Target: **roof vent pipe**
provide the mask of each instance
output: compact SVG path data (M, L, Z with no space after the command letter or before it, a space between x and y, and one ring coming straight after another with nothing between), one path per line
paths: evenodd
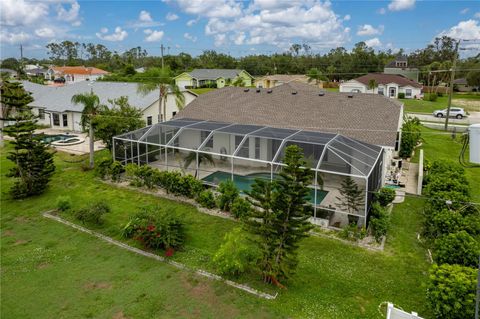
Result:
M266 93L270 93L269 94L273 92L272 89L270 89L266 91L268 92Z
M349 95L348 93L348 98L353 98L354 95L351 93Z
M291 93L292 95L296 95L297 93L297 91L292 91Z
M249 88L245 88L247 89L244 89L244 92L249 92Z
M325 94L325 92L321 91L321 93L320 91L318 95L320 96L324 96Z
M260 87L259 89L258 87L256 90L257 93L260 93L261 91Z

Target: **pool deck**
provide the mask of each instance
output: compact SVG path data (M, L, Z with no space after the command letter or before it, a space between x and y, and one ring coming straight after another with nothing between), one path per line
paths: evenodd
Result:
M67 133L70 135L75 135L79 138L85 142L83 142L78 144L66 146L50 146L59 151L65 152L70 154L81 155L89 153L89 141L88 134L84 133L74 132L70 132L48 128L46 129L40 129L35 131L35 133L43 133L49 135L67 135ZM95 141L94 146L94 151L101 150L105 148L104 144L100 141Z

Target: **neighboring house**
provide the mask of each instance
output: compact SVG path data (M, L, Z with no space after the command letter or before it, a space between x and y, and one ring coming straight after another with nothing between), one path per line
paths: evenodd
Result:
M384 73L386 74L401 75L414 81L417 82L419 81L419 69L414 67L409 67L408 62L407 56L403 55L399 55L392 61L387 64L384 68Z
M138 67L140 68L136 68L135 71L137 73L144 73L146 69L143 67Z
M479 87L475 87L469 86L466 79L464 78L454 79L454 90L461 92L466 92L479 91Z
M233 180L241 190L247 190L256 178L271 180L276 177L284 165L282 161L287 146L293 144L302 147L307 164L316 173L310 184L310 201L314 207L311 221L317 224L339 226L354 222L365 226L373 199L373 193L383 185L384 176L399 143L403 112L403 104L380 95L349 94L334 92L324 92L311 85L295 82L291 82L271 89L255 89L228 87L202 94L179 113L173 120L115 137L114 158L124 163L148 164L163 170L179 170L194 174L206 184L214 186L225 180ZM341 183L349 175L364 192L364 203L352 211L346 211L337 199ZM211 154L215 164L195 163L185 169L182 162L193 152Z
M51 66L47 71L45 77L49 80L53 80L59 78L65 79L65 84L70 84L88 80L93 81L98 79L109 73L109 72L94 67L76 66L67 66L61 67Z
M210 86L221 88L228 86L235 82L239 78L241 78L245 87L253 86L254 78L249 73L244 70L234 69L195 69L190 72L185 72L175 77L175 84L181 88L196 88Z
M294 81L308 84L308 77L305 75L292 75L282 74L278 74L276 75L269 75L261 77L255 80L255 86L258 88L271 88ZM315 83L313 82L315 81L311 82L309 83Z
M87 93L92 91L99 96L101 103L110 106L108 100L127 96L130 104L142 110L143 118L148 126L158 122L159 114L159 94L157 90L144 95L138 92L138 84L134 83L112 82L89 82L85 81L66 86L54 87L42 85L22 80L25 90L31 92L34 99L31 105L35 114L39 115L39 124L48 125L52 128L70 131L81 131L80 120L83 109L83 105L79 104L73 104L71 101L72 96L76 94ZM170 94L167 100L167 120L172 118L179 111L176 105L174 95ZM184 91L185 101L186 105L193 101L197 95L189 91Z
M46 73L47 73L47 69L40 67L36 68L33 68L25 69L25 73L30 76L40 76L45 77Z
M17 78L18 74L18 72L12 69L4 68L0 68L0 73L7 74L8 74L9 77L13 78Z
M422 85L405 77L399 75L395 75L376 73L372 73L344 82L340 84L340 92L369 93L384 95L391 98L398 98L398 93L404 93L406 99L411 99L420 96L422 92ZM369 83L374 80L377 86L373 89L369 88Z

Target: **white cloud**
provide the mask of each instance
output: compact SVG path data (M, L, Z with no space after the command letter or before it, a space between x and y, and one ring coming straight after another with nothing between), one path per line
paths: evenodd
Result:
M400 11L405 10L412 9L415 5L416 0L392 0L392 2L388 5L388 9L391 11Z
M173 13L169 12L166 16L166 20L169 21L173 21L178 19L179 17L179 16Z
M197 37L194 36L188 33L184 33L183 37L188 40L193 41L191 42L195 42L197 41Z
M20 43L22 43L31 39L30 35L22 31L18 33L8 32L4 30L0 31L0 42L4 43L8 43L12 45Z
M144 22L151 22L154 20L151 17L150 13L148 11L142 10L139 14L139 21Z
M50 39L55 37L55 32L52 28L46 27L45 27L35 30L35 34L39 37L44 38L50 38Z
M384 15L386 13L386 9L382 7L383 8L378 9L377 12L379 14Z
M465 14L469 12L469 8L465 8L459 12L462 14Z
M344 16L343 20L345 21L349 21L351 18L352 17L348 14Z
M101 33L107 33L108 32L108 28L104 27L103 26L100 30Z
M112 34L106 34L105 30L107 29L102 27L101 32L97 32L96 35L98 38L106 41L110 41L114 42L123 41L128 35L127 31L123 30L122 29L121 27L117 26Z
M372 25L366 24L362 26L359 26L358 28L357 35L362 36L367 36L378 35L382 34L384 30L384 26L382 25L381 24L378 28L374 28Z
M190 27L197 23L199 21L196 19L191 19L193 20L189 20L186 24L189 28Z
M475 18L479 18L480 20L480 12L476 12L474 15Z
M470 20L462 21L448 30L442 32L436 37L440 37L444 35L451 37L455 39L472 40L476 40L480 39L480 28L479 21L471 19Z
M375 38L369 39L365 41L364 41L367 46L372 47L378 47L382 45L381 41L376 37Z
M333 10L329 1L315 0L302 1L298 0L283 1L267 0L256 0L249 4L232 0L210 0L206 1L196 0L180 0L176 2L181 10L189 14L197 15L197 18L208 18L204 33L213 37L215 45L225 45L229 43L262 44L274 45L280 48L289 47L291 43L307 43L315 49L341 45L348 41L350 29L343 25L344 17L337 15ZM194 25L193 20L186 25Z
M153 30L149 29L144 30L144 33L147 34L147 37L145 37L145 41L148 42L154 42L159 41L163 38L164 34L164 32L162 31Z
M82 23L81 22L79 18L80 5L77 1L73 1L69 10L65 9L63 5L61 4L60 3L57 7L57 18L62 21L68 22L74 25L74 26L78 26Z
M47 18L48 12L48 4L41 2L30 2L23 0L2 0L1 3L0 17L1 25L12 26L26 26L31 25L37 22Z

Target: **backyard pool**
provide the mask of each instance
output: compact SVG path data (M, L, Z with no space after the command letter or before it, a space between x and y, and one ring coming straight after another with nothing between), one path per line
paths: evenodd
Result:
M241 175L233 174L233 180L238 189L243 192L245 191L249 191L252 184L254 183L255 179L263 179L270 180L270 173L254 173L246 175ZM205 182L212 184L218 185L220 182L231 179L231 173L221 171L217 171L201 179ZM321 190L317 190L317 196L316 205L320 204L328 193L328 191ZM314 205L315 191L316 190L312 189L310 191L310 197L309 201ZM280 176L275 174L273 176L274 179Z
M50 135L44 134L40 134L37 136L41 136L42 141L47 144L49 144L56 141L60 141L68 139L77 137L77 135L63 134Z

